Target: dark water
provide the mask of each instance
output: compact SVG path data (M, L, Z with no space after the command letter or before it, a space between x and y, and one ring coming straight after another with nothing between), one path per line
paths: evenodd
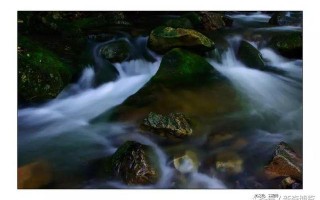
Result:
M143 134L139 128L139 121L134 119L113 121L107 119L109 114L128 98L142 88L158 70L161 60L161 56L155 54L146 47L147 36L134 37L121 33L117 38L124 38L129 41L135 53L130 61L115 64L120 76L115 81L103 83L96 88L93 83L96 77L95 70L101 61L95 52L97 48L106 42L92 44L93 57L95 65L87 67L77 83L69 86L55 99L45 104L33 107L18 110L18 162L19 166L38 160L45 159L54 167L55 181L50 187L55 188L210 188L268 188L276 186L261 177L261 171L270 159L274 148L281 140L290 144L298 153L302 153L302 60L288 60L265 46L265 39L274 33L296 31L302 31L300 27L270 27L267 23L270 17L266 14L256 13L251 15L231 15L234 20L234 27L221 33L219 37L227 44L228 48L222 55L221 63L209 57L207 59L219 72L228 78L236 92L235 96L243 101L243 107L228 114L217 117L209 116L213 113L205 112L220 103L219 99L215 102L209 100L214 95L213 88L208 86L197 90L179 91L166 94L166 98L187 110L195 116L205 116L207 125L203 128L203 134L193 140L180 144L167 144L150 134ZM88 165L93 160L113 154L120 145L127 140L134 140L154 147L159 158L162 174L160 181L156 185L146 186L128 186L119 182L108 180L97 180L87 175ZM235 56L235 51L238 47L241 39L255 38L260 38L252 43L262 54L268 65L283 72L281 74L249 68L241 63ZM184 174L177 174L172 162L172 154L181 150L187 149L196 153L200 164L199 169L195 172ZM237 155L242 163L240 173L234 174L223 173L215 170L215 164L211 160L218 155L230 152ZM181 98L191 99L186 103L180 102ZM164 112L172 112L165 105ZM217 138L223 138L219 143ZM110 38L109 42L116 38Z

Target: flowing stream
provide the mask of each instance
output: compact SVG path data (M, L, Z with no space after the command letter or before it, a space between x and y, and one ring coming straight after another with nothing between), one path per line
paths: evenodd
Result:
M108 113L138 91L156 74L162 58L149 50L146 46L147 37L132 38L122 35L138 53L128 61L114 64L119 75L116 80L93 86L96 77L95 66L90 65L85 68L79 81L65 88L57 98L44 104L33 107L18 109L18 164L22 165L40 159L45 159L52 163L58 175L55 188L170 188L174 187L191 188L222 188L235 187L233 183L238 177L227 178L214 172L210 172L206 169L186 175L187 184L180 186L173 186L175 176L173 167L165 149L150 136L141 134L139 129L139 125L132 122L124 121L112 122L108 120ZM259 168L269 159L275 145L282 141L292 144L297 152L302 152L302 60L286 59L261 43L253 43L259 50L269 66L284 72L280 74L247 67L236 58L235 53L243 36L240 32L234 35L231 31L224 36L230 47L222 55L221 63L208 57L208 61L214 68L228 79L241 97L246 103L246 110L236 113L233 118L248 126L244 129L239 130L234 141L241 139L246 141L246 145L238 153L243 156L245 172L239 175L242 179L254 176ZM86 164L92 160L113 154L120 145L127 140L134 140L153 147L158 155L162 176L157 184L146 186L129 186L116 181L87 179L85 175L86 171ZM240 27L247 23L267 23L270 18L267 14L255 13L251 15L235 15L231 16ZM283 27L279 29L275 28L271 31L300 31L295 27ZM218 148L227 150L232 147L229 143ZM254 31L267 31L259 26ZM98 47L104 43L94 45L93 50ZM202 144L198 143L193 145L200 148ZM148 52L149 58L142 56ZM94 120L100 117L106 120ZM206 157L202 151L202 157ZM265 148L260 148L262 144ZM250 184L246 182L242 185Z

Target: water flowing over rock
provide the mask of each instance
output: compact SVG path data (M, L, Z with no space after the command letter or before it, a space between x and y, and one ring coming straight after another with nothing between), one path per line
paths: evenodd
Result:
M112 156L112 169L115 177L119 178L127 184L132 185L140 185L153 184L158 181L160 176L159 171L157 164L157 159L155 154L150 146L144 145L137 142L132 141L128 141L121 145L118 149Z
M302 160L289 146L289 145L284 142L280 142L282 143L278 144L275 150L274 155L271 162L266 166L264 171L266 176L270 179L276 178L279 177L285 177L289 176L297 180L302 180Z
M234 174L238 174L242 172L243 170L243 161L242 159L237 153L233 152L221 152L223 153L219 153L216 157L216 161L215 166L218 171L226 173Z
M196 31L191 29L176 28L161 26L154 29L150 34L148 45L151 49L155 51L160 53L164 53L169 50L173 48L179 47L183 47L192 49L200 51L208 51L214 48L214 43L208 38L202 34Z
M289 26L287 25L296 26L301 26L302 24L302 12L298 11L294 12L287 12L281 11L283 12L275 12L272 16L269 21L269 24L283 26Z
M185 151L183 154L179 155L179 154L174 156L174 161L173 159L174 166L179 172L184 173L188 173L197 171L200 164L196 153L192 151Z
M167 115L155 114L157 113L150 112L148 116L143 120L142 126L146 128L151 131L161 135L168 135L176 137L184 137L192 135L192 130L189 119L188 119L181 113L171 113Z
M254 46L249 43L245 41L241 41L240 46L238 51L238 55L237 55L240 61L244 63L246 66L254 68L263 68L265 65L261 54Z

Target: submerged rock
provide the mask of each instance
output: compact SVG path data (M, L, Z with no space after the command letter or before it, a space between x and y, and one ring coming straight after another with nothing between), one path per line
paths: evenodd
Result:
M243 161L241 157L237 154L233 152L222 152L217 155L216 158L215 166L217 170L223 172L233 174L238 174L242 172L243 170Z
M272 16L269 21L269 24L275 25L286 26L301 26L302 24L302 12L298 11L294 12L286 12L282 11L280 12L275 12Z
M254 68L261 68L265 67L265 64L262 57L261 53L253 46L249 43L245 41L241 41L240 46L238 51L237 56L241 62L245 64L246 66Z
M53 178L53 174L52 170L50 166L47 162L43 161L38 161L23 166L18 168L18 189L38 189L46 186L51 183Z
M290 177L285 177L287 178L284 178L281 182L280 188L285 189L302 189L302 184L298 182Z
M161 26L154 29L150 34L148 42L148 46L153 50L160 53L164 53L169 50L173 48L180 47L184 47L192 49L199 51L206 51L210 50L214 48L214 43L208 38L202 34L192 29L176 28Z
M200 163L199 162L197 155L192 151L187 151L183 154L174 156L174 161L173 159L174 166L179 172L184 173L188 173L197 171Z
M278 144L275 151L271 162L264 168L264 172L267 177L267 178L272 179L280 177L287 177L289 176L297 180L302 180L302 160L289 146L289 145L284 142L280 142L282 143Z
M295 58L302 59L302 47L303 43L302 38L302 34L300 33L286 33L288 34L283 34L275 36L270 40L270 46L277 51L282 55L289 58Z
M141 185L154 184L159 180L160 176L160 172L158 167L156 154L150 146L144 145L137 142L132 141L128 141L121 145L118 149L112 156L111 160L112 170L115 177L120 179L127 184L132 185Z
M105 58L111 62L121 62L125 60L129 57L130 53L130 45L127 41L123 40L120 40L112 42L105 44L107 45L102 46L100 50L100 54Z
M148 116L143 120L142 127L143 127L151 131L161 135L172 136L180 138L180 137L184 137L192 135L192 130L189 119L188 119L181 113L171 113L168 115L163 115L150 112Z
M32 41L29 38L20 36L18 43L20 48L18 52L18 93L20 98L25 101L30 102L34 102L46 100L54 98L61 92L64 86L68 84L71 78L72 74L71 69L56 55L52 52L46 49L41 47L39 44Z

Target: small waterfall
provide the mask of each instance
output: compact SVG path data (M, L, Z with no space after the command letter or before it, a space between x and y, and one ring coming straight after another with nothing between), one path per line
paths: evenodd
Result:
M284 77L279 77L273 74L256 69L247 67L236 58L235 53L237 49L239 41L239 37L228 38L231 47L222 56L222 63L219 63L209 59L209 61L219 72L226 76L241 93L250 100L254 108L274 113L281 115L288 112L299 109L301 108L302 95L300 90L301 84L289 79L289 80ZM288 61L268 49L263 49L262 54L271 65L275 67L284 68L293 73L297 77L301 79L302 77L301 70L296 71L296 67L295 63L299 63L299 61ZM297 84L300 88L297 88Z
M23 132L30 132L27 130L33 130L32 134L37 134L45 136L63 132L79 126L87 125L89 121L117 105L121 104L125 100L130 96L138 91L156 72L160 64L159 60L153 63L142 60L133 60L116 65L120 73L120 77L115 81L106 83L96 88L88 88L92 81L93 75L93 69L85 69L81 78L78 83L65 91L60 96L60 98L55 99L44 105L34 108L28 108L20 110L18 112L19 129ZM31 127L39 127L36 131ZM82 92L74 92L74 90L80 91ZM73 96L69 94L73 92Z

